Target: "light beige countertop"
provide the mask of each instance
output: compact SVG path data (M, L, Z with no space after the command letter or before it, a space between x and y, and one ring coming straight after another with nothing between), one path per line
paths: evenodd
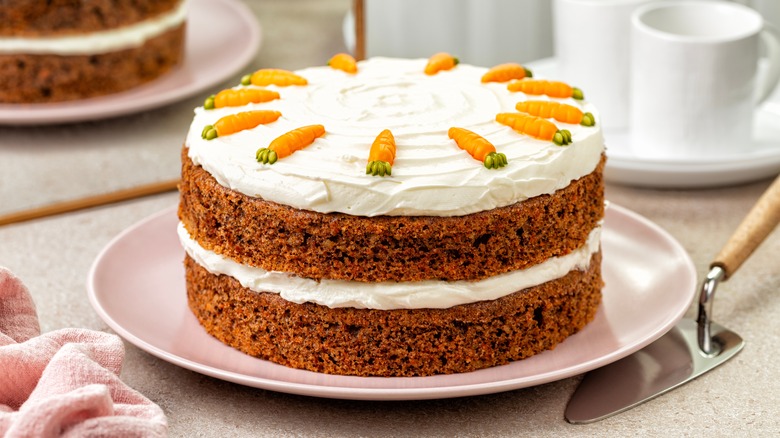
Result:
M523 436L775 436L780 433L780 367L775 357L780 326L780 232L776 231L716 294L713 319L741 335L747 342L745 349L728 363L680 388L623 414L589 425L570 425L563 419L564 408L580 380L579 376L528 388L494 394L442 400L379 402L334 400L279 393L235 384L193 372L152 356L128 342L122 380L161 406L168 418L170 436ZM0 127L0 214L50 203L178 177L180 147L195 108L205 96L197 96L162 108L113 119L56 126L26 127ZM90 305L85 286L89 270L98 253L114 236L141 219L177 203L177 193L169 193L23 223L0 227L0 266L6 266L26 283L36 302L43 332L66 327L79 327L112 332ZM691 254L699 279L707 273L709 262L772 180L767 179L732 187L694 190L660 190L607 185L607 200L641 214L667 230ZM340 27L351 0L261 0L247 2L256 14L263 29L262 49L247 70L264 67L295 69L324 63L331 54L345 50ZM214 87L238 82L240 75Z

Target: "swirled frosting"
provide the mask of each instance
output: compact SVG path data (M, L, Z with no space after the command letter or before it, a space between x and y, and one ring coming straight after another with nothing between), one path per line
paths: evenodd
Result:
M68 35L48 37L10 37L0 38L0 54L18 54L90 55L101 54L140 46L150 39L155 37L182 24L186 20L188 0L182 0L176 8L169 12L145 21L115 29L74 35Z
M451 70L428 76L423 73L426 59L373 58L358 63L358 73L353 75L327 67L308 68L295 72L309 80L306 86L267 87L280 93L281 99L258 104L209 110L197 107L186 141L189 157L208 172L222 185L246 195L320 213L339 212L357 216L406 215L455 216L507 206L538 195L549 194L592 172L599 162L604 146L598 114L590 104L568 99L553 99L579 107L596 115L596 126L590 127L555 122L559 128L571 130L573 143L564 147L524 135L496 122L495 115L501 112L515 112L515 103L529 98L524 93L508 92L505 83L480 83L486 68L460 64ZM257 163L255 151L287 131L310 124L324 124L327 133L311 145L271 165ZM201 138L202 129L225 115L255 109L274 109L283 114L276 122L208 141ZM487 169L449 139L447 132L453 126L469 129L483 136L508 157L508 166L498 169ZM365 170L370 146L378 133L389 128L396 139L397 153L391 176L381 177L366 175Z
M178 226L179 238L188 255L211 273L228 275L236 279L242 286L257 292L279 293L282 298L295 303L311 302L333 308L340 307L366 308L383 310L419 308L444 308L486 300L494 300L523 289L534 286L563 277L572 270L586 270L594 253L600 249L601 226L594 228L583 246L564 256L551 258L539 264L523 270L513 271L478 281L453 281L384 282L374 283L323 279L319 281L295 276L287 273L267 271L259 268L240 264L231 259L203 248L190 236L181 222Z

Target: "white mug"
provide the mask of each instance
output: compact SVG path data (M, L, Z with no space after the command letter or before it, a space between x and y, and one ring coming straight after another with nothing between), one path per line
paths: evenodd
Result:
M597 107L601 116L601 126L611 129L622 129L627 127L629 119L629 71L630 57L629 38L631 26L631 14L640 6L651 2L653 0L555 0L553 5L554 45L558 77L583 90L585 98Z
M645 5L632 14L630 119L632 151L639 157L704 161L748 151L752 146L752 124L755 107L774 89L780 77L780 42L776 34L767 30L760 15L752 9L737 3L717 1L684 1ZM762 39L767 47L768 71L762 83L758 85L759 44Z

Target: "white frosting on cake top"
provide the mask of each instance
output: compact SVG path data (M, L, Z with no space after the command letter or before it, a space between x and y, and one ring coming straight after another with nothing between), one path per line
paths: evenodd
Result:
M139 47L150 39L160 35L182 24L186 20L188 0L182 0L180 4L171 11L153 18L130 25L114 29L95 32L47 37L0 37L0 54L28 54L79 55L93 55Z
M403 215L451 216L468 214L513 204L538 195L549 194L592 172L597 166L604 148L599 116L590 104L570 99L551 99L576 106L596 116L596 127L587 127L553 121L559 128L571 131L573 143L563 147L520 134L494 120L499 112L516 112L515 104L521 100L549 98L508 91L505 83L481 83L481 77L488 69L464 64L431 76L424 75L425 59L372 58L358 63L358 73L353 75L324 66L305 69L295 72L309 80L306 86L265 87L280 92L281 99L258 104L209 110L198 106L186 140L190 158L207 171L221 184L246 195L321 213L340 212L358 216ZM255 151L287 131L310 124L323 124L327 132L311 145L271 165L257 163ZM201 138L202 129L225 115L255 109L279 110L283 115L275 122L208 141ZM508 166L498 169L487 169L448 138L448 129L454 126L468 129L483 136L508 158ZM366 175L365 171L369 149L377 134L389 128L396 139L397 153L391 176L382 177Z
M447 308L458 305L501 298L517 291L561 278L573 270L587 270L592 256L600 247L601 226L594 228L583 246L564 256L552 258L526 269L509 272L478 281L447 281L431 280L412 282L384 282L374 283L323 279L319 281L295 276L287 273L267 271L259 268L240 264L231 259L203 248L191 237L181 222L178 227L179 238L188 255L200 265L213 274L229 275L245 287L256 292L278 293L286 300L297 303L311 302L332 308L345 307L379 309Z

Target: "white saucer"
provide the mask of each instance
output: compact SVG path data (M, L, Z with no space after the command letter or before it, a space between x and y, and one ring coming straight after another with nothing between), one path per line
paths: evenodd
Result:
M780 172L780 87L767 100L756 112L754 120L754 136L751 150L740 155L714 159L691 160L679 159L650 159L637 157L630 149L630 132L604 129L608 158L604 179L611 183L645 187L664 188L699 188L723 186L759 180L776 175ZM538 76L555 78L556 64L554 57L525 64Z
M244 68L254 57L260 47L261 33L260 27L250 10L238 0L192 0L189 6L184 60L182 64L165 75L151 82L121 93L76 101L46 104L0 104L0 125L37 125L102 119L145 111L184 99L202 92L226 80Z

